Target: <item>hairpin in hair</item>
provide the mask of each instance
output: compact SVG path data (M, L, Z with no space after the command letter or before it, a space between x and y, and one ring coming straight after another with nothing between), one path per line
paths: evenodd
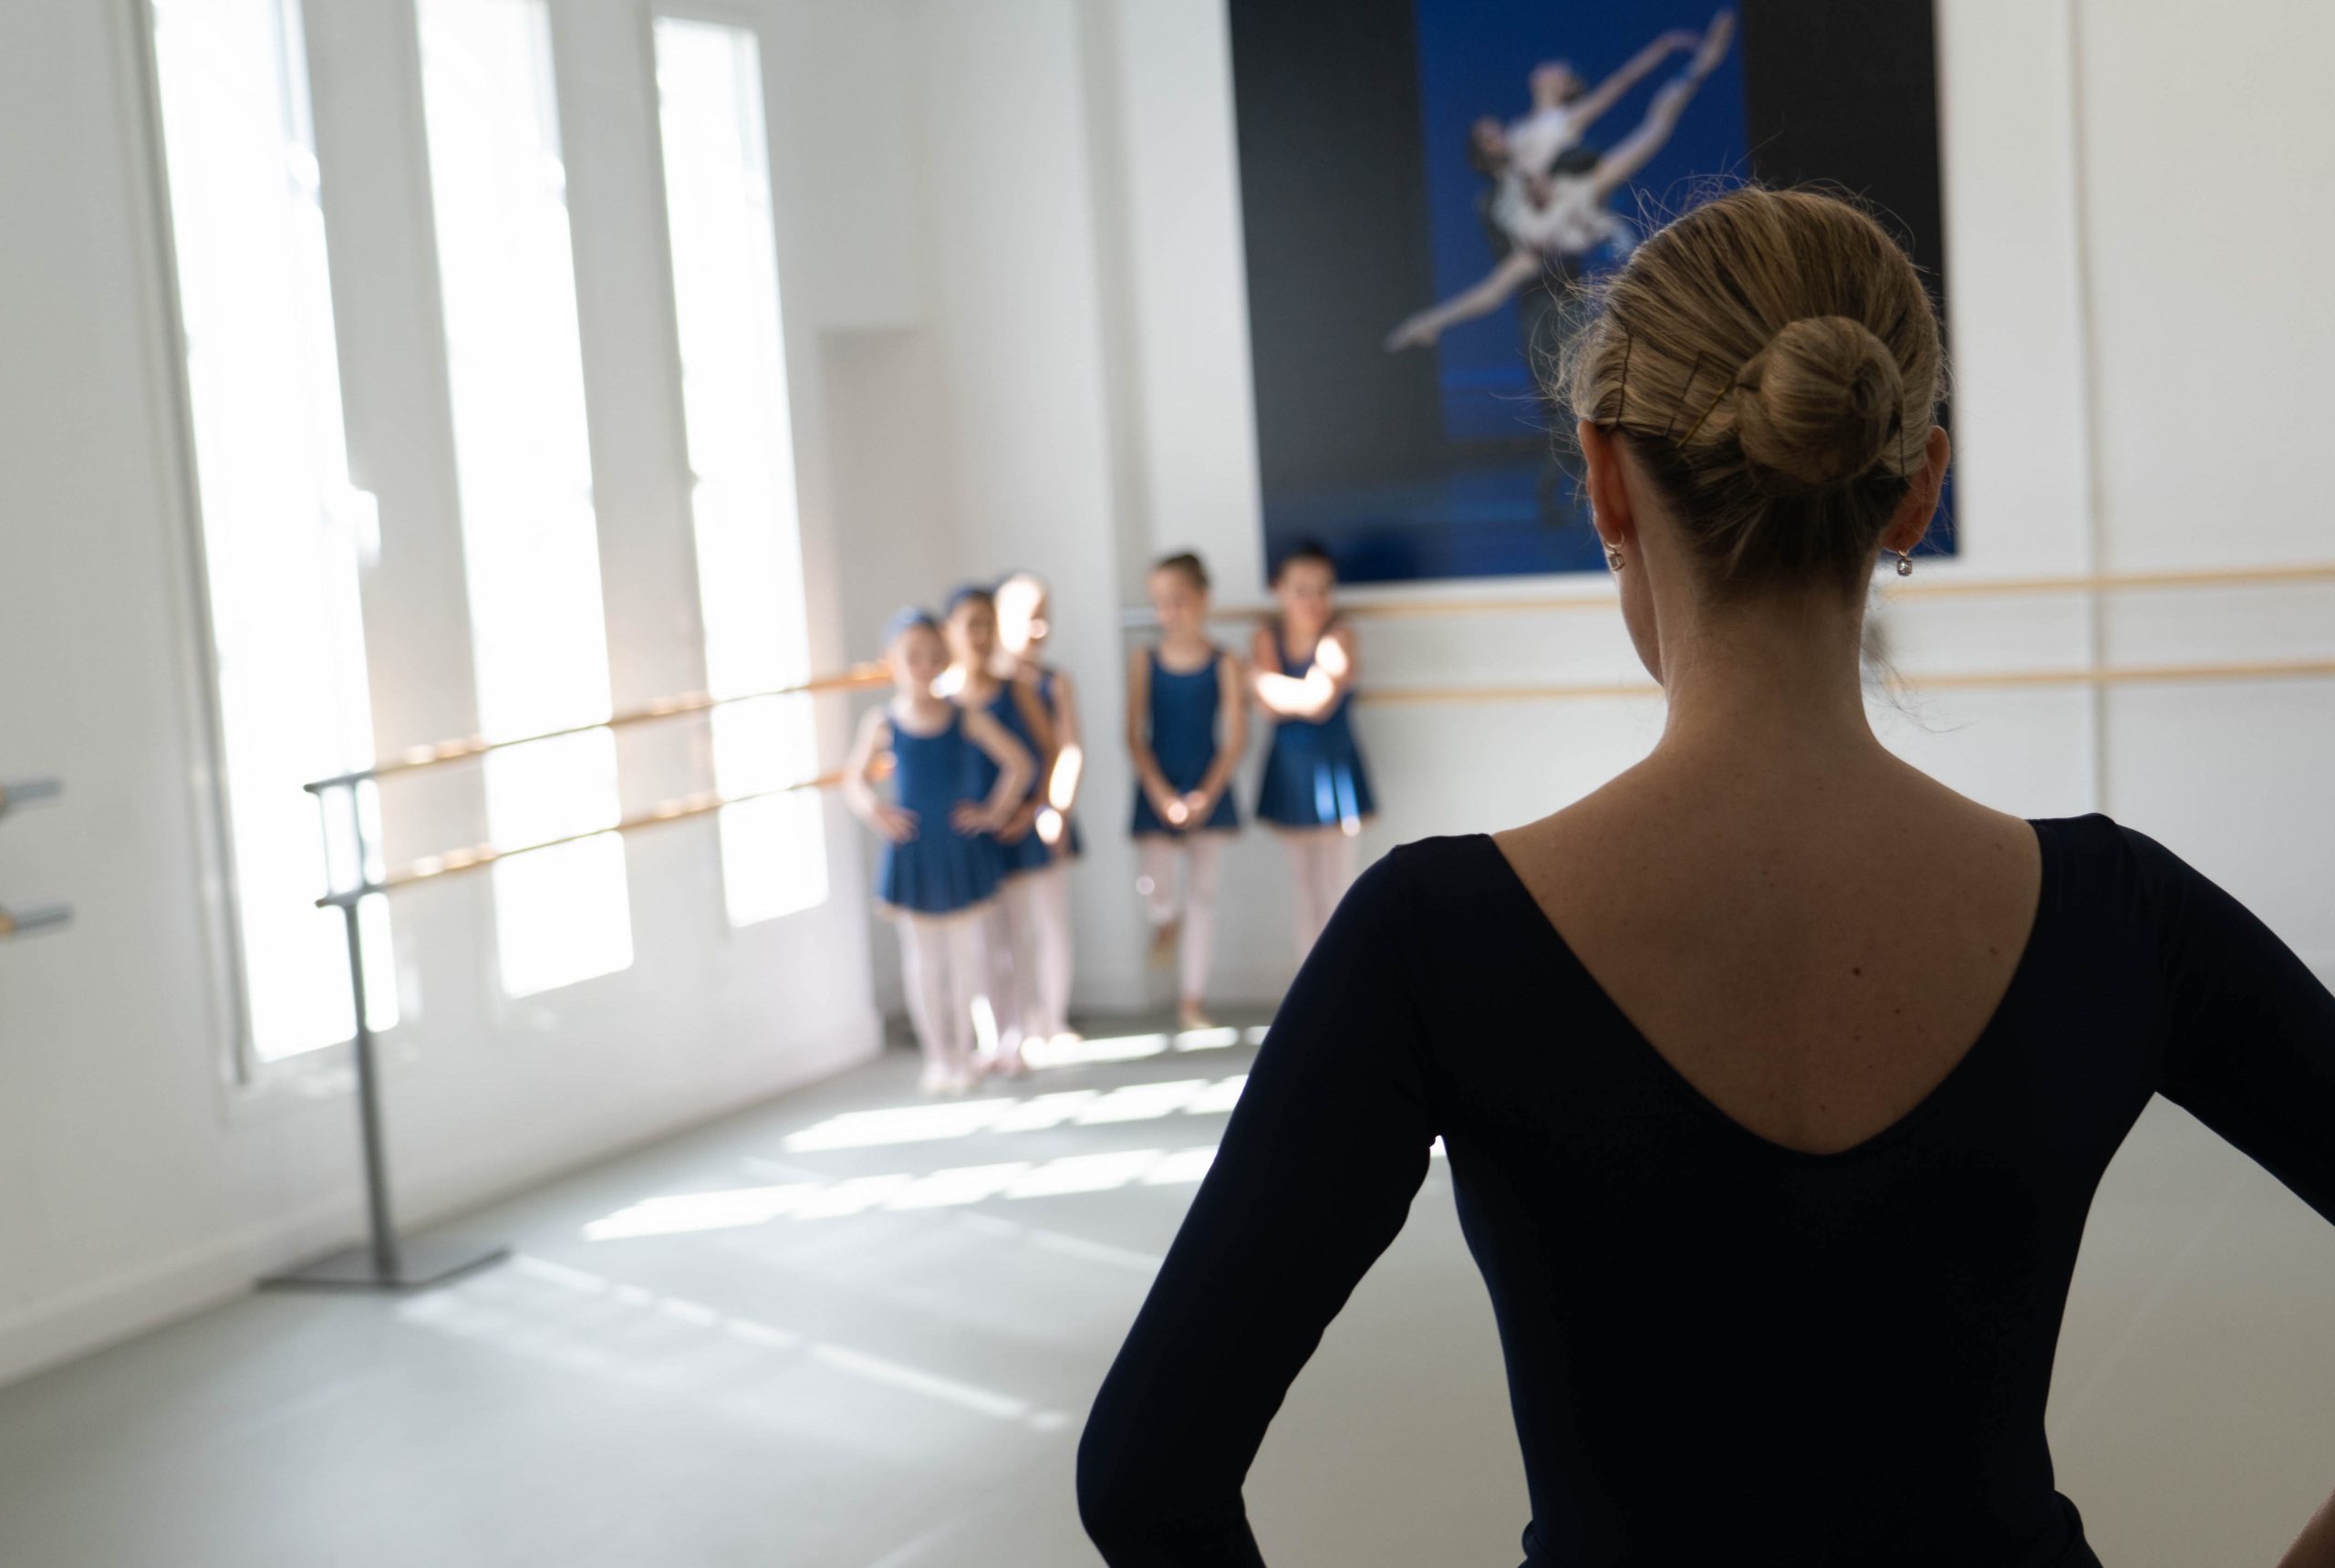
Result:
M1683 446L1691 441L1716 410L1717 405L1729 391L1740 389L1742 385L1739 379L1729 379L1722 382L1718 391L1704 408L1700 416L1686 433L1677 439L1677 444Z
M1617 400L1615 410L1606 428L1619 430L1626 406L1626 387L1634 337L1625 330L1624 336L1624 348L1617 390Z
M1907 429L1902 404L1895 413L1896 432L1900 450L1900 477L1911 482L1912 472L1906 451Z
M1679 393L1679 402L1683 404L1695 385L1707 358L1706 353L1698 352L1690 368L1689 374ZM1676 415L1675 410L1671 418L1666 423L1662 436L1666 441L1672 440Z

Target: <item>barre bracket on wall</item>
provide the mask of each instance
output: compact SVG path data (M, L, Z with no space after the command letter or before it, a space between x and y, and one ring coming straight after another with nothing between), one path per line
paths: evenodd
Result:
M0 940L12 940L42 930L57 929L71 923L73 910L68 904L52 903L12 909L0 904ZM52 778L0 782L0 817L5 817L13 809L57 800L62 794L61 781Z

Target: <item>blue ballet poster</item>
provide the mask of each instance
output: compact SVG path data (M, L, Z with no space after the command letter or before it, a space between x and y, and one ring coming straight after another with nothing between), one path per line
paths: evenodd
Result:
M1783 184L1820 178L1858 192L1893 218L1933 272L1941 251L1930 0L1876 0L1845 8L1819 0L1762 0L1721 12L1702 0L1346 0L1334 8L1232 0L1230 13L1266 558L1309 540L1329 548L1346 581L1396 581L1603 569L1581 496L1569 418L1541 389L1550 361L1582 317L1581 286L1624 260L1642 234L1712 188L1753 176Z

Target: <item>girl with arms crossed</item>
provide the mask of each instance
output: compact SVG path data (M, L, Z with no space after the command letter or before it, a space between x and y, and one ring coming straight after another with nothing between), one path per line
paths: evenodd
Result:
M1281 613L1254 633L1251 662L1252 692L1274 723L1257 805L1257 819L1272 826L1287 850L1292 875L1299 960L1308 954L1354 876L1355 836L1375 806L1349 714L1357 647L1352 628L1335 617L1335 567L1326 550L1309 542L1292 550L1275 566L1271 582Z

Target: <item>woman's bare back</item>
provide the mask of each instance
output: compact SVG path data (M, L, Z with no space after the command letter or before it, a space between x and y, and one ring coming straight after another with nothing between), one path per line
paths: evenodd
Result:
M1969 801L1893 761L1865 776L1738 778L1720 790L1698 775L1649 763L1567 809L1494 837L1505 857L1581 963L1649 1044L1718 1110L1764 1139L1807 1153L1835 1153L1863 1143L1903 1117L1944 1081L1984 1032L2019 963L2034 922L2042 875L2038 840L2028 823Z

